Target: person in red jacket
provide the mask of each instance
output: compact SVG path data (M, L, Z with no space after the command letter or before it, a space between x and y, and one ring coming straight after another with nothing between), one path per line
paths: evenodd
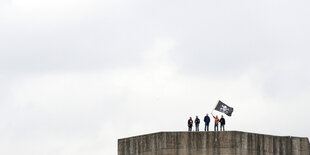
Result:
M214 119L215 119L214 123L215 121L214 130L214 131L218 131L218 127L219 119L217 115L216 116L216 117L211 113Z

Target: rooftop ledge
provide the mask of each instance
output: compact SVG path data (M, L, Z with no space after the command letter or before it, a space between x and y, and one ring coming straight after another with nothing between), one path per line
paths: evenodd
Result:
M307 137L277 136L263 134L251 133L239 131L216 131L218 132L210 131L209 132L201 131L199 132L160 132L124 138L118 140L118 155L135 155L139 154L144 155L310 155L310 145Z
M150 135L156 134L160 134L167 133L165 134L172 133L178 133L182 134L191 133L195 134L196 133L219 133L217 134L226 133L238 133L251 134L260 135L269 136L282 137L299 138L309 138L307 137L288 136L280 136L268 134L255 133L251 132L239 131L197 131L199 132L195 131L190 131L192 132L184 131L159 131L161 132L157 132L145 134L134 136L127 137L118 139L119 140L125 139L138 137Z

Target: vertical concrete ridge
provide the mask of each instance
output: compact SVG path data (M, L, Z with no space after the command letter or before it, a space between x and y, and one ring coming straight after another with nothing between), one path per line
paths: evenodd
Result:
M310 155L310 145L307 137L276 136L263 134L251 133L239 131L231 131L213 132L215 131L206 132L200 131L202 132L160 132L143 135L120 139L118 141L118 155L203 155L274 155Z

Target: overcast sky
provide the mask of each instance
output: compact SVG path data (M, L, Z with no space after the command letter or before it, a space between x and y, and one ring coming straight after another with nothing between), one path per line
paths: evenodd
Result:
M187 117L197 115L202 119L206 113L211 113L219 99L235 108L232 117L225 116L227 122L226 129L285 136L310 137L309 113L310 109L310 61L310 1L306 0L233 0L159 0L153 1L139 0L0 0L0 154L11 155L108 155L117 154L117 139L132 136L162 131L187 131ZM214 112L217 116L222 114Z

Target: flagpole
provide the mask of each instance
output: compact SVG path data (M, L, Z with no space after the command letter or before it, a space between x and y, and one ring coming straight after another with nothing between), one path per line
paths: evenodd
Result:
M220 100L217 100L219 101L215 104L215 108L213 109L215 109Z
M211 113L213 117L213 112L217 105L219 101L215 104L215 106Z

